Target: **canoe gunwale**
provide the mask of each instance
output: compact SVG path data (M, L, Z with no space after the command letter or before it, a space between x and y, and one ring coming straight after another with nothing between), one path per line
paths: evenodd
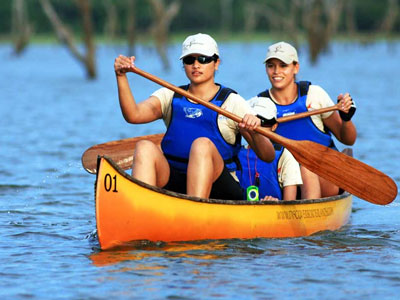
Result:
M130 175L121 168L109 157L105 155L101 156L99 154L97 164L97 168L95 186L95 191L96 189L97 183L101 158L103 158L114 167L117 172L122 176L128 180L142 187L153 191L162 194L182 199L203 203L217 204L234 205L285 205L304 204L321 203L342 200L350 195L347 191L339 195L329 197L314 199L289 200L285 201L258 201L236 200L227 200L207 198L203 198L191 196L171 191L165 189L150 185L136 179Z

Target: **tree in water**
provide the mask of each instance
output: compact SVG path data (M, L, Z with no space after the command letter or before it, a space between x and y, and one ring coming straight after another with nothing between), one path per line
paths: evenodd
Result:
M232 28L233 16L233 0L220 0L221 14L221 32L223 36L225 36L231 33Z
M167 7L164 0L149 0L150 3L154 11L153 23L150 29L151 34L153 35L157 51L160 56L165 70L169 70L170 66L169 61L167 55L167 46L169 38L169 30L171 23L173 19L179 13L181 3L177 0L171 3Z
M118 17L117 6L115 2L111 0L103 0L103 3L106 16L104 27L104 32L106 37L112 41L114 40L117 34L118 26L118 22L119 18Z
M306 5L303 14L303 23L306 30L308 44L309 46L310 58L312 63L316 63L319 55L323 52L327 50L330 40L337 32L341 14L344 4L343 0L330 1L328 0L305 0Z
M135 41L136 33L135 18L136 4L136 0L127 0L127 19L126 28L128 44L128 53L130 56L134 55L135 49Z
M21 54L27 46L32 32L32 28L30 24L28 19L28 15L26 7L24 0L13 0L12 5L12 32L14 47L14 53L17 55Z
M90 0L80 0L76 1L79 12L80 10L83 29L83 38L86 51L85 53L81 53L78 49L71 32L63 23L57 14L49 0L40 0L41 5L46 15L50 21L59 40L64 44L65 44L73 56L83 64L86 70L87 76L90 79L94 79L97 75L95 61L95 46L93 34L92 11L91 12Z
M379 31L380 32L387 35L393 30L396 24L397 18L399 14L400 10L398 1L396 0L388 0L387 9L386 13L380 26Z
M301 0L291 0L290 2L280 1L266 1L262 3L246 1L244 8L245 14L245 25L244 25L246 34L254 33L255 30L261 20L265 20L269 29L272 31L281 32L286 36L285 38L295 45L296 48L298 44L299 29L298 22L298 15L300 14Z
M355 15L354 2L351 0L345 2L344 11L345 23L346 31L349 36L353 36L356 34L357 30L356 22L355 19Z

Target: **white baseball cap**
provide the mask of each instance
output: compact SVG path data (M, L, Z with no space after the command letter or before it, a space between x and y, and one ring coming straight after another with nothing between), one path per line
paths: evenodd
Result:
M266 63L269 59L274 58L276 58L280 60L286 64L290 64L293 62L298 62L298 57L296 49L291 45L285 42L281 41L272 45L268 47L266 58L265 57L264 63Z
M276 119L277 114L277 110L276 106L271 99L262 97L257 97L257 96L248 100L247 102L253 110L254 114L258 114L267 119Z
M212 56L215 54L219 56L218 46L215 40L210 36L206 34L199 33L194 35L188 36L185 40L182 45L182 53L180 59L188 55L193 54L199 54L207 56Z

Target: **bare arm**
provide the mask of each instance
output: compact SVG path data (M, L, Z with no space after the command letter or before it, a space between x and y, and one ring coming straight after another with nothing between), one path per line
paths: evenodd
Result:
M254 131L254 129L260 126L260 119L255 116L250 114L246 114L243 118L241 123L239 123L240 132L260 159L267 162L272 162L275 157L275 151L273 146L270 140L266 137Z
M120 55L115 60L114 67L117 81L119 101L122 113L127 122L135 124L147 123L162 118L162 113L160 100L156 97L152 96L145 100L139 103L136 102L130 88L126 73L130 72L135 60L135 57L127 57Z
M340 142L346 145L353 145L355 142L357 136L357 132L354 124L351 120L347 121L343 121L340 116L338 112L334 112L331 116L323 120L324 124L335 136ZM341 104L341 110L347 113L350 109L352 102L350 95L347 93L344 95L341 94L337 97Z
M283 187L283 200L296 200L297 192L297 185L291 185Z
M290 186L283 187L283 192L282 199L283 201L296 200L297 194L297 185L288 185ZM264 197L261 201L279 201L279 199L275 197L268 195Z

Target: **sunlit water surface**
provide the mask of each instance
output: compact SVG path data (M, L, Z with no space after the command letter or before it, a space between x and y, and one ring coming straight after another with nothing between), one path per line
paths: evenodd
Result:
M0 299L120 299L124 298L185 299L221 299L225 298L282 299L296 298L311 299L393 299L398 297L400 289L400 212L398 199L388 206L382 207L354 198L351 222L340 231L321 233L310 237L285 239L226 240L185 243L140 243L128 248L105 252L100 250L95 236L94 177L83 170L80 161L82 152L92 145L112 140L164 131L163 122L136 126L125 123L120 112L113 69L114 57L126 51L123 47L102 46L98 48L98 80L87 82L82 68L63 47L56 45L31 46L21 57L13 57L11 45L0 45L0 94L0 146L0 222L1 228L0 251ZM334 44L315 67L308 63L306 48L300 48L301 68L299 79L306 79L324 87L334 99L338 93L349 91L357 103L357 112L354 118L359 134L354 150L355 157L379 169L400 183L399 134L400 92L398 70L400 58L400 43L366 45L352 44ZM223 42L220 46L222 61L216 80L234 88L247 99L268 86L262 62L267 44L260 43L232 44ZM158 56L148 48L137 47L137 66L177 85L187 83L179 60L180 45L168 48L173 68L170 72L163 71ZM129 75L136 99L145 99L159 86L135 75Z

